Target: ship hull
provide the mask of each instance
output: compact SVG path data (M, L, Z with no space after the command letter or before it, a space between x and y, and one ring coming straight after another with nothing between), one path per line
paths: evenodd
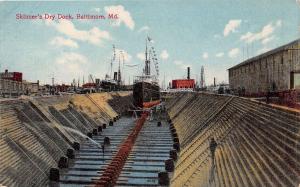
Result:
M101 84L101 88L105 91L110 91L117 90L117 84L109 81L102 81Z
M134 84L133 89L133 96L134 104L136 107L143 108L150 108L160 103L160 89L158 85L147 82L145 82L141 81Z

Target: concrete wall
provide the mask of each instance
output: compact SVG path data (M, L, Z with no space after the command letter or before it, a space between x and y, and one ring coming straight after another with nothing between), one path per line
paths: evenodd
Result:
M290 76L291 72L300 72L300 53L299 40L298 40L291 43L268 52L248 60L236 66L229 69L229 80L230 88L234 90L245 88L246 94L261 93L266 93L268 89L272 90L272 87L275 82L276 87L276 91L281 91L290 89Z
M232 96L227 96L210 94L190 93L174 93L166 102L166 107L170 118L176 129L180 144L180 150L179 157L175 165L175 170L172 174L171 183L172 187L190 186L194 187L211 186L229 187L236 186L298 186L300 179L299 173L300 163L299 141L300 119L299 113L285 110L258 103L248 99ZM211 138L215 139L217 146L214 152L214 159L212 159L211 143Z
M58 167L58 162L61 157L66 155L67 149L72 149L74 142L83 143L86 139L79 135L78 132L86 135L114 118L118 113L107 103L114 99L114 95L120 96L119 100L119 106L127 102L126 100L130 98L131 92L112 93L96 93L91 96L87 95L73 95L40 97L29 97L25 96L20 99L6 99L0 100L0 186L47 186L50 168L54 168Z

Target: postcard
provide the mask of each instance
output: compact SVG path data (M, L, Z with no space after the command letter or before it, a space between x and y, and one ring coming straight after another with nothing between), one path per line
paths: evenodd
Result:
M186 0L156 0L140 1L136 0L48 1L1 0L0 5L0 187L64 187L95 186L99 187L124 186L219 187L300 186L300 0Z

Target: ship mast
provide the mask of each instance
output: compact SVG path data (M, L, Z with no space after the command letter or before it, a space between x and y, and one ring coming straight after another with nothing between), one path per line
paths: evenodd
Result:
M146 44L145 59L145 74L146 76L150 76L150 60L148 58L148 53L147 44L147 40L149 40L149 38L148 36L146 40Z
M115 50L115 45L113 45L113 56L111 60L111 64L109 65L111 65L110 69L111 67L110 72L110 79L112 77L112 73L113 63L115 60L116 55Z
M120 63L120 53L119 56L119 60L118 73L118 84L120 87L121 83L121 76ZM121 52L122 52L122 51L121 50Z

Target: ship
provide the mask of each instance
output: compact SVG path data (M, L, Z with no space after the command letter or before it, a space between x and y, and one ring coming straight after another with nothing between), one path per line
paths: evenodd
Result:
M144 108L150 108L160 103L160 88L158 82L158 76L159 74L157 58L155 52L154 47L150 45L148 49L148 42L151 43L152 41L148 36L146 40L145 61L145 65L143 70L143 74L140 76L136 76L133 86L133 102L135 106L135 107L143 109ZM156 74L151 75L151 64L155 65Z
M103 91L115 91L119 89L120 87L121 74L120 73L120 61L119 64L119 71L117 72L113 72L113 64L115 63L116 59L116 52L115 45L113 45L113 51L110 63L110 76L108 73L105 75L105 79L101 80L100 86ZM112 76L112 72L113 74L113 79Z

